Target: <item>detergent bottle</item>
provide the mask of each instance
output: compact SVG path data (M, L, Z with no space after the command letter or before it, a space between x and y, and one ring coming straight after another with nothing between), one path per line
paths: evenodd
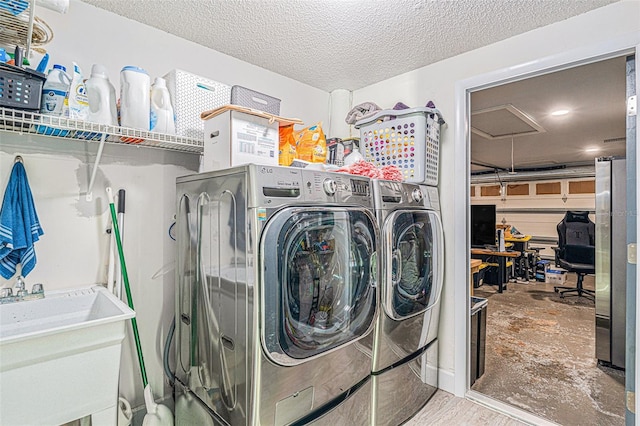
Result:
M157 77L151 87L151 95L150 99L151 111L151 131L169 134L174 134L176 133L173 109L171 104L170 95L164 78Z
M89 106L86 91L86 87L82 72L79 65L74 62L73 65L73 72L70 87L65 102L65 107L62 114L72 119L85 121L87 119L89 112Z
M148 74L144 69L133 66L126 66L121 70L120 77L120 123L122 127L145 130L150 130L150 79Z
M88 121L100 124L117 125L117 113L115 89L113 85L109 81L106 69L103 65L97 64L93 64L91 71L91 76L85 83L89 106Z
M61 65L55 64L49 73L43 86L40 113L59 116L63 113L64 102L69 90L71 82L71 79L66 72L66 68Z

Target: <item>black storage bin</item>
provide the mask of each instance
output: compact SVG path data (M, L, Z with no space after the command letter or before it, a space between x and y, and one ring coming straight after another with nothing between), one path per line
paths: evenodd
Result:
M484 278L487 267L486 268L486 265L480 267L477 273L473 274L473 288L477 288L481 287L484 283Z
M470 386L474 384L476 380L484 374L485 360L486 332L487 310L488 300L485 298L475 297L471 297L471 330L470 361L471 365L470 378Z
M42 91L43 85L46 79L45 75L36 71L6 64L0 62L0 107L33 111L38 112L40 108Z
M484 279L484 283L494 285L499 285L499 267L494 264L490 264L485 268L484 269L484 273L483 277Z

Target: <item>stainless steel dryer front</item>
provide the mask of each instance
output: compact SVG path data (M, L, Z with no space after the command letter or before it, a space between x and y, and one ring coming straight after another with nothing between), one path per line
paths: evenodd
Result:
M178 221L176 336L177 351L176 424L280 425L291 424L369 424L371 359L357 342L372 332L377 312L378 298L375 283L377 235L370 180L362 177L290 168L249 165L232 169L185 177L177 179Z
M380 180L373 180L376 215L381 232L380 267L380 277L381 307L373 338L372 353L373 362L372 375L372 425L400 425L420 410L437 389L437 375L438 357L437 336L440 305L439 301L443 280L444 245L437 188L421 185Z

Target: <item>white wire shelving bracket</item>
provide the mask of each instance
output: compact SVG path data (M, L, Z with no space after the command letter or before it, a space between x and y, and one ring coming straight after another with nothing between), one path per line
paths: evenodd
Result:
M0 131L23 135L30 135L52 137L58 139L74 140L80 142L98 142L99 146L87 193L87 201L91 200L92 187L94 182L104 143L121 144L199 154L203 152L203 141L199 139L120 127L116 126L93 123L61 117L44 115L28 111L17 110L0 107Z

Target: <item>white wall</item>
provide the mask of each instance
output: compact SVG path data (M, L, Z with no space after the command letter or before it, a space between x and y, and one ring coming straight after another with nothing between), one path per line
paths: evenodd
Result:
M104 188L110 184L114 190L124 188L127 192L124 247L149 380L157 397L170 396L162 370L162 349L174 308L174 274L173 269L156 279L150 279L157 271L171 269L175 247L167 232L175 212L175 178L198 171L199 155L120 145L106 145L94 191L94 200L88 203L84 197L98 144L39 137L21 136L0 132L0 186L4 193L15 155L23 155L38 214L46 234L35 244L38 261L36 268L27 278L28 285L42 281L46 290L85 286L106 281L108 239L105 232L109 224L109 214ZM282 99L280 115L301 118L306 124L329 120L329 93L320 90L78 1L72 0L68 14L62 15L43 9L36 11L55 31L54 41L45 47L51 56L49 64L60 63L70 68L72 61L78 62L87 78L93 63L101 63L107 67L111 81L118 91L120 69L127 64L145 68L152 77L161 76L176 67L229 85L238 84ZM120 394L137 406L143 403L142 389L134 346L129 343L123 347L124 359ZM0 279L0 286L13 286L14 280Z
M457 328L464 327L454 316L455 305L454 294L456 286L465 286L465 282L454 282L454 269L464 260L454 258L453 234L456 227L465 226L455 221L460 215L459 206L454 206L453 182L457 179L464 179L465 170L455 170L454 166L455 90L456 82L491 72L518 66L561 53L603 43L612 39L640 31L640 2L633 0L624 0L578 16L475 50L358 90L353 95L353 105L370 100L385 108L389 108L399 101L411 106L425 105L428 100L433 100L448 122L441 134L440 195L445 237L445 251L447 255L445 265L445 282L442 300L443 305L440 324L440 384L443 389L461 394L460 389L454 389L454 375L464 371L456 371L455 366L465 365L454 361L465 356L466 347L455 347L454 333Z

